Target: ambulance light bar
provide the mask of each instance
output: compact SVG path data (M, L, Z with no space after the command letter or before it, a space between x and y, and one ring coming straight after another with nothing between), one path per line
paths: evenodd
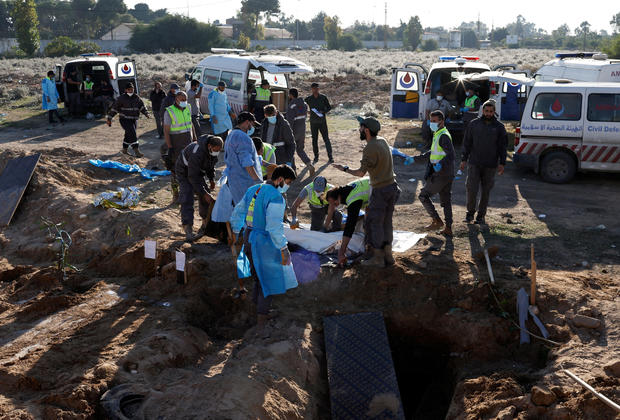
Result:
M467 61L478 61L480 57L470 56L440 56L439 59L443 62L450 61L454 61L458 59L463 59Z
M577 53L557 53L556 52L555 57L560 59L569 58L592 58L594 55L601 54L597 52L579 52Z
M113 54L109 52L104 52L102 53L84 53L79 55L83 57L101 56L112 56Z

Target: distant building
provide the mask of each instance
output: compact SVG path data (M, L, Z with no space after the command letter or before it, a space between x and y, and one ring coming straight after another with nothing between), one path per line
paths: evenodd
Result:
M100 40L120 40L127 41L131 39L132 34L134 30L137 25L136 23L122 23L117 26L102 36Z
M439 44L440 39L440 35L439 33L431 32L425 32L422 36L422 41L433 40L437 41Z
M480 40L479 43L481 49L487 49L491 47L491 41L487 39L483 39L485 40Z
M435 40L440 48L454 49L462 47L462 38L460 30L446 30L442 28L433 29L429 31L424 32L421 38L422 41L431 40Z
M519 41L519 39L518 35L507 35L506 40L506 45L518 45Z

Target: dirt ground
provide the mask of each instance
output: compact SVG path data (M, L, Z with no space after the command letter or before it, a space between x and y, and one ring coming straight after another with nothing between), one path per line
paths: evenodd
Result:
M169 180L165 177L151 181L89 165L88 159L112 159L161 169L153 121L140 121L139 134L145 158L135 159L120 155L122 132L116 120L111 129L101 121L73 121L48 131L45 116L33 108L5 108L7 122L0 129L0 170L10 158L37 151L43 154L30 186L10 226L0 230L0 419L79 419L106 418L106 410L122 399L126 418L188 419L193 418L237 418L330 419L329 393L322 330L323 316L377 310L384 314L406 416L412 419L612 419L620 417L561 371L568 368L612 400L620 403L620 302L618 278L620 272L619 175L581 174L569 185L544 184L537 175L508 164L505 175L496 177L486 227L464 224L465 176L455 180L453 191L455 226L452 240L433 233L415 247L398 256L394 268L363 270L354 265L343 271L325 266L317 279L274 299L280 316L271 322L271 338L255 339L254 310L249 300L232 299L231 291L236 285L230 249L208 237L190 245L183 242L178 207L170 206ZM320 77L337 106L329 121L336 162L356 167L363 149L353 116L375 105L383 123L382 135L399 150L412 155L422 149L419 128L413 122L389 120L382 115L388 99L375 93L386 88L379 83L360 97L360 88L374 80L358 74L354 84ZM515 293L523 286L529 293L530 244L535 246L538 274L537 307L554 344L534 339L530 345L519 345ZM417 198L423 182L424 165L404 166L402 158L395 158L395 169L402 192L394 219L395 228L419 232L429 220ZM42 216L63 224L73 238L69 261L80 269L62 282L54 265L57 246L40 227ZM91 204L95 194L122 186L141 187L141 203L132 211L96 208ZM187 285L178 285L173 262L176 249L185 250L189 263ZM491 287L485 264L475 257L484 246L500 248L493 262L496 284ZM322 151L319 172L334 184L345 184L354 178L328 166ZM157 239L159 252L157 263L144 259L143 239ZM309 180L305 169L290 190L290 201ZM578 321L583 314L599 321L597 328L586 328ZM99 399L108 390L115 392L102 403ZM309 211L303 207L300 219L308 219ZM532 332L539 332L530 319L527 325Z

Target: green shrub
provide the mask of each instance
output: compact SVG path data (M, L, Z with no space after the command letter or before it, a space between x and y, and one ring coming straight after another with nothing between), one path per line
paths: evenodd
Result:
M73 56L85 53L99 52L100 48L96 43L83 41L84 42L76 42L72 39L66 36L61 36L53 39L45 48L44 52L46 56L54 57L63 56Z
M239 39L236 46L237 48L242 49L247 51L249 50L251 45L250 40L251 39L242 32L239 36Z
M433 39L429 39L422 42L421 47L422 51L433 51L438 50L439 46L437 41Z
M608 54L609 58L616 59L620 59L620 34L618 35L617 35L607 42L605 44L603 47L603 51L607 54Z
M354 35L350 33L345 33L338 38L338 47L346 51L355 51L361 48L362 44L360 40Z

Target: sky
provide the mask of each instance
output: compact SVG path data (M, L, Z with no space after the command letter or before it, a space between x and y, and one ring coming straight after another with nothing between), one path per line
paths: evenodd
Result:
M613 31L609 22L616 13L620 12L620 2L611 0L593 0L582 2L532 0L506 1L485 1L441 0L441 7L431 7L438 2L431 1L415 2L411 0L387 0L389 26L397 26L401 20L408 21L410 16L419 15L423 27L443 26L448 28L459 26L462 21L476 21L479 13L481 22L498 27L515 21L517 15L522 14L528 22L533 22L549 32L565 23L573 30L586 19L591 25L591 30L600 30ZM322 10L329 15L337 15L340 19L343 27L349 26L356 20L384 24L385 1L361 0L280 0L281 11L288 15L292 15L302 20L309 20ZM124 0L129 8L138 3L147 3L151 9L167 8L170 13L188 14L188 7L190 16L204 22L212 22L219 19L223 24L226 18L234 16L240 8L241 0L181 0L174 2L167 0ZM413 5L421 2L420 6Z

